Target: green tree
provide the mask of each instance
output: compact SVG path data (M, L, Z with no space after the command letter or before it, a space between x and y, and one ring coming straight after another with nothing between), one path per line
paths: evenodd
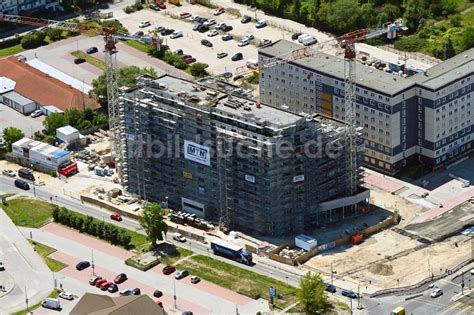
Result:
M56 129L67 125L67 121L62 113L52 113L43 120L43 126L45 127L47 136L48 135L55 135L56 133Z
M405 9L404 16L404 20L406 23L410 32L416 32L418 29L423 19L427 17L432 12L429 10L427 10L427 5L426 0L405 0L403 5L404 11Z
M195 77L200 78L205 76L208 75L207 70L206 72L207 65L203 63L195 63L190 66L189 70L192 76L193 75Z
M463 49L464 50L466 50L471 48L474 47L474 27L468 27L464 30L463 35L462 43Z
M62 37L62 30L57 28L48 28L46 31L46 35L48 36L50 40L55 41L57 41L61 39Z
M148 53L152 56L159 59L163 59L165 52L169 50L169 46L165 45L160 45L160 49L159 51L155 45L151 45Z
M339 35L345 33L352 31L358 27L363 19L362 15L361 8L357 0L335 0L330 6L330 8L325 18L331 31L332 31Z
M444 48L444 60L454 57L456 54L454 49L453 44L450 38L448 38L445 43Z
M460 27L462 24L462 18L460 14L453 14L448 17L449 21L449 24L453 27Z
M92 122L96 114L95 113L91 108L86 108L84 111L83 115L83 119Z
M82 120L79 125L77 129L82 131L93 127L93 124L88 120Z
M398 6L389 3L384 5L383 6L378 16L378 20L382 22L382 23L391 22L398 18L402 17L401 16L400 10Z
M167 233L168 227L164 220L164 212L161 208L158 203L151 203L145 207L142 214L139 218L139 222L141 226L147 235L148 238L152 244L152 246L156 246L156 240L163 240L163 235Z
M42 141L47 143L51 145L54 145L56 141L56 136L54 135L47 135Z
M298 300L303 307L306 314L319 314L328 309L330 305L325 294L326 286L323 281L320 275L307 272L300 280L300 285L296 293Z
M66 109L64 113L64 117L68 125L70 125L76 128L78 128L79 124L80 124L84 117L84 116L83 112L76 108L68 108L70 109Z
M14 127L9 127L4 129L3 133L3 137L5 141L7 150L11 152L11 145L15 142L23 138L24 137L24 133L19 129Z
M27 49L33 49L38 47L41 46L42 42L42 40L35 34L26 34L21 40L21 44L22 48Z

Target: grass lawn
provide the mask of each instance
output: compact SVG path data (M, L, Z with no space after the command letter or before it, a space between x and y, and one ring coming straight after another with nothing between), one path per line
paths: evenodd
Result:
M20 226L24 226L29 227L38 228L48 223L52 218L52 212L55 206L44 201L43 201L26 198L16 198L11 200L7 201L7 205L2 205L3 208L7 215L11 218L15 225Z
M86 60L86 62L87 62L98 68L102 70L105 70L106 66L104 62L96 58L90 56L83 52L79 51L75 51L70 54L78 58L82 58Z
M190 258L177 265L177 269L187 269L193 275L197 275L203 279L242 294L254 297L259 296L268 300L270 299L269 294L269 287L275 287L278 294L283 295L284 301L275 300L276 305L281 308L288 306L296 302L296 288L288 285L282 282L230 264L223 262L202 255L198 255Z
M9 193L5 194L0 194L0 199L3 198L7 198L11 197L15 195L15 193Z
M172 265L176 263L179 260L185 257L187 257L193 254L194 253L190 250L178 247L176 247L177 253L177 254L172 256L166 257L161 258L162 263L168 265Z
M13 315L26 315L33 311L34 310L40 307L41 303L36 304L31 306L29 306L29 310L28 313L26 309L12 314ZM48 297L51 298L58 298L59 294L61 291L57 289L54 289Z
M138 50L144 53L148 54L148 53L150 46L149 44L145 44L137 41L132 40L128 40L124 42L125 44Z
M57 272L63 269L68 266L68 265L56 260L49 257L48 256L56 251L56 249L50 247L40 243L33 241L29 240L32 245L33 245L35 250L42 258L50 269L51 271L56 272Z
M0 58L10 56L22 52L26 50L22 48L21 44L18 44L13 46L1 49L0 50Z

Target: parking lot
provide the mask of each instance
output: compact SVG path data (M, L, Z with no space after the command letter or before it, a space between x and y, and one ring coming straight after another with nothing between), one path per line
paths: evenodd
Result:
M45 116L41 116L34 118L26 116L3 104L0 104L0 134L6 128L11 127L15 127L22 130L25 136L29 137L33 135L37 131L44 129L42 123Z
M291 38L291 33L268 26L257 29L254 21L244 24L240 22L241 18L227 13L216 16L213 15L213 10L202 6L183 5L182 7L177 7L169 4L167 9L159 12L148 10L143 10L138 13L127 15L120 19L121 23L132 33L142 29L145 33L150 32L159 26L179 30L183 32L183 37L172 39L168 36L163 37L165 44L169 46L172 51L179 49L183 50L184 54L190 54L200 62L207 63L209 67L208 71L214 74L218 74L229 71L235 73L235 68L245 65L247 59L257 60L258 54L257 47L260 40L267 39L274 41L284 38ZM211 19L215 19L217 23L223 22L233 27L233 30L226 32L219 31L219 35L210 37L205 33L201 33L192 30L194 23L189 18L185 19L179 18L179 14L183 12L188 12L201 17ZM255 38L250 44L244 47L238 47L238 41L248 34L252 34ZM237 52L243 53L243 60L233 62L231 58ZM141 29L139 27L140 21L147 20L151 21L151 26ZM208 39L213 45L213 47L207 47L201 44L201 39ZM224 41L220 38L225 34L230 34L235 38L232 40ZM217 52L227 52L227 57L220 59L217 58ZM216 25L214 25L209 28L214 29Z

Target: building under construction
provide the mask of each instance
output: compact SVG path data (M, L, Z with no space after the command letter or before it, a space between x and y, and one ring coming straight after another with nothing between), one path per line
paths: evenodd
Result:
M123 182L129 192L151 201L167 202L170 208L193 213L200 217L213 220L230 228L255 234L276 235L296 234L320 225L350 217L366 211L369 192L360 188L354 195L348 195L349 171L343 137L346 126L339 121L319 115L302 116L236 95L227 89L213 88L167 75L157 78L146 76L140 78L136 87L128 90L120 98L120 122L124 157ZM363 140L358 136L357 162L360 166L363 150ZM356 170L360 181L360 167Z

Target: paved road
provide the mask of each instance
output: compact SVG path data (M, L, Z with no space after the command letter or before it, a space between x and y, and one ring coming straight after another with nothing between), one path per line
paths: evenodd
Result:
M37 131L43 130L44 128L42 123L45 117L43 115L39 117L33 118L29 116L26 116L7 106L1 103L0 104L0 133L2 133L5 128L11 127L15 127L21 129L26 136L30 137Z

